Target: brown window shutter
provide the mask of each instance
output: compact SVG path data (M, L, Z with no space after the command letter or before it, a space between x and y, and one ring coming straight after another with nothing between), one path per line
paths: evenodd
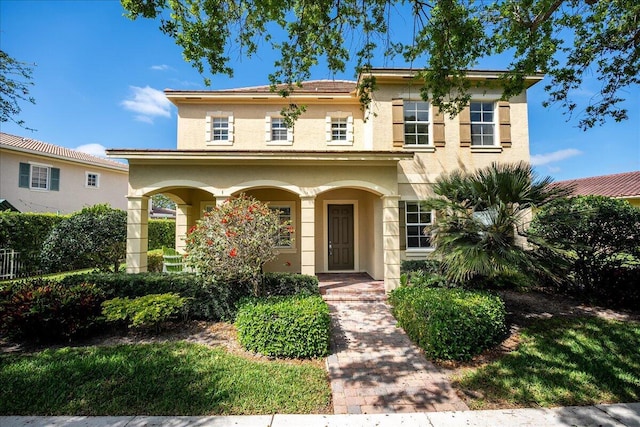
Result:
M433 139L435 147L445 147L445 132L444 115L440 111L440 109L436 106L432 106L433 114Z
M511 147L512 142L511 139L510 109L510 104L506 101L501 101L498 103L499 111L500 140L501 145L506 148Z
M404 114L403 99L392 99L392 110L393 132L393 147L402 147L404 144Z
M470 111L470 107L466 106L459 114L460 132L460 147L469 147L471 144L471 130Z
M399 218L400 240L400 250L406 250L406 232L405 209L405 201L399 201Z

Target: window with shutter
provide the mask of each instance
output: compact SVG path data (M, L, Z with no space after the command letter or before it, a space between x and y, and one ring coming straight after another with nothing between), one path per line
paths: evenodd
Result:
M231 112L216 111L207 113L206 120L206 125L205 140L207 145L222 145L227 146L233 144L234 136L234 118Z
M19 187L24 188L29 188L30 186L30 164L26 163L20 163L19 166Z

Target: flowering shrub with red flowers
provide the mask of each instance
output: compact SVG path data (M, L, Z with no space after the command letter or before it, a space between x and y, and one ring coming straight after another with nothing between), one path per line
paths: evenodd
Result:
M272 210L265 204L245 195L232 199L204 214L204 218L189 230L186 241L186 264L199 274L214 282L250 282L255 296L260 295L262 267L265 263L274 259L278 254L274 247L282 244L282 235L290 231L291 223L280 221L278 212Z

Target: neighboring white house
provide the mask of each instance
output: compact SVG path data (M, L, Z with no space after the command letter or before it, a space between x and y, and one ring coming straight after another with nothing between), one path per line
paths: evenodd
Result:
M90 155L82 152L28 138L8 134L0 132L0 200L4 199L17 210L23 212L51 212L65 214L77 211L84 207L100 203L109 203L113 208L127 209L128 175L128 165L123 163Z

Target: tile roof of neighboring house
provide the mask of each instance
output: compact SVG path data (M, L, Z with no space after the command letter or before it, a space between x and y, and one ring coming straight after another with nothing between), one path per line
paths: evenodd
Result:
M112 169L127 171L129 165L119 162L102 158L78 151L29 138L22 137L0 132L0 147L30 153L66 160L75 161Z
M562 181L554 183L556 185L568 185L574 187L573 195L599 195L613 197L629 197L640 196L640 171L634 171L632 172L615 174Z
M348 94L354 91L357 83L355 81L345 80L314 80L310 81L302 82L302 87L294 86L294 93L344 93ZM190 91L188 92L219 93L271 93L271 89L269 85L259 86L238 88L198 91ZM167 88L166 93L182 92L184 91L168 89ZM285 88L286 86L282 85L277 88Z

